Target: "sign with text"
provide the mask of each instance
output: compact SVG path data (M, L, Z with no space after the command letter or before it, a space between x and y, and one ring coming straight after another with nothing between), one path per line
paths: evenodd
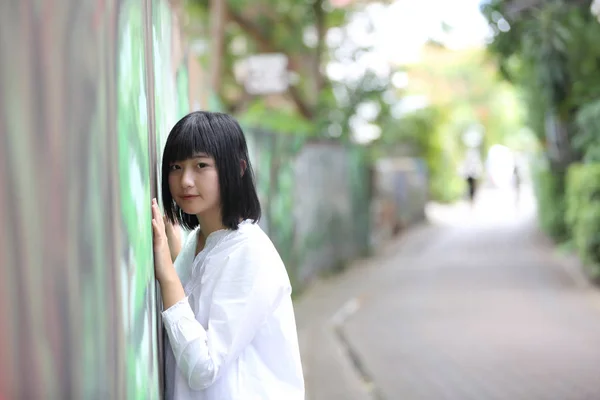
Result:
M236 77L244 86L247 92L254 95L278 93L284 92L288 88L289 82L289 76L287 68L288 64L288 59L284 54L276 53L271 53L267 54L259 54L248 57L236 66Z

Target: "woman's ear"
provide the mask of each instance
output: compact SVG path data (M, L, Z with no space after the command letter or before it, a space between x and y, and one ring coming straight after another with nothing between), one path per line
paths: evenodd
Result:
M241 159L243 160L240 160L240 176L242 176L243 177L245 173L247 168L247 164L245 160Z

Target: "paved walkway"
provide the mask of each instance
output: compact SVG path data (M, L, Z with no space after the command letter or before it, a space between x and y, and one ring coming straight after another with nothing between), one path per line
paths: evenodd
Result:
M486 189L474 211L463 205L451 207L432 206L428 211L431 223L414 229L387 248L378 258L359 263L342 275L317 283L296 303L298 324L305 369L308 400L395 399L424 400L600 400L600 297L597 290L586 285L572 260L562 259L535 227L531 195L523 196L520 212L515 212L512 195Z

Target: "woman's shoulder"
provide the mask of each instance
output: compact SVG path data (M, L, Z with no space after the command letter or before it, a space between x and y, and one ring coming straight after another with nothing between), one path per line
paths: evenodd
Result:
M240 273L249 277L265 279L278 286L289 286L289 278L283 261L274 245L268 236L257 223L249 222L245 222L239 225L239 229L233 232L227 241L228 245L224 246L221 253L233 273L240 277Z
M248 251L258 252L267 251L276 251L274 246L270 238L263 230L258 223L248 220L246 220L240 224L238 229L235 233L234 238L241 245L240 247L244 248Z
M225 240L222 248L223 254L230 257L237 256L254 259L260 259L265 262L268 260L281 262L277 250L268 236L257 223L247 220L240 224L237 230L231 232Z

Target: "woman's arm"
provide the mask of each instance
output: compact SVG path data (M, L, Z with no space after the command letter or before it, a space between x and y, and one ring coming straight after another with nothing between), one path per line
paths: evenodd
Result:
M165 308L169 308L186 296L183 287L174 267L166 233L164 219L161 215L156 199L152 199L152 220L153 238L155 277L159 282L161 289L163 304Z
M159 280L159 282L163 304L164 309L168 309L186 297L185 292L180 280L173 267L171 262L172 274L166 276ZM171 260L166 260L169 262Z

